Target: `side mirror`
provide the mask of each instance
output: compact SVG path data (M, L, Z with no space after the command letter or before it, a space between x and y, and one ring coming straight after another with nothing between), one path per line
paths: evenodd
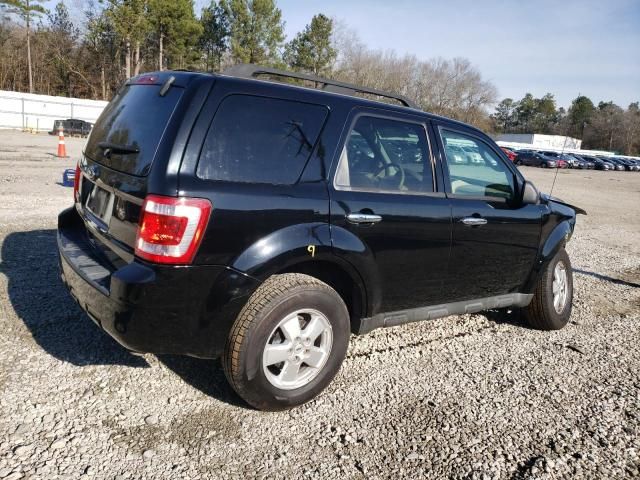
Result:
M534 205L539 203L540 196L539 192L532 182L528 181L525 181L522 187L522 191L521 204L524 205L532 204Z

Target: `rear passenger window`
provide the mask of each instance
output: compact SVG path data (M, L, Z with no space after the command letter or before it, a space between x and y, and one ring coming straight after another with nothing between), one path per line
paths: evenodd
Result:
M223 100L213 120L204 143L197 168L198 178L223 181L290 185L297 181L312 151L328 113L327 108L323 106L278 99L244 95L231 95Z
M426 193L433 192L433 178L426 133L422 125L383 118L362 116L357 121L350 133L343 149L334 182L336 187L347 190L357 190L416 193Z

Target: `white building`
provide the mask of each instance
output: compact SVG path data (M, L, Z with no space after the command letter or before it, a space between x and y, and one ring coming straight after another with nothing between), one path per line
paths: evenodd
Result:
M595 150L581 150L582 141L574 138L555 135L529 134L500 134L495 137L496 142L499 146L518 150L523 149L542 150L589 155L596 155L613 156L614 152Z
M500 134L496 136L495 140L503 143L520 144L522 148L527 147L537 149L569 149L580 150L581 146L582 140L570 137L558 135L533 134Z

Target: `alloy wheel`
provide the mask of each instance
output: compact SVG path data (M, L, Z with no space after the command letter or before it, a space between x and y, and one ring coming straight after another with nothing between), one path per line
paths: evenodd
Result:
M566 266L561 261L556 264L554 270L552 287L553 295L553 302L554 308L558 314L561 314L565 308L568 296L568 286Z
M302 387L312 381L320 372L327 362L331 351L333 340L333 334L331 325L327 317L319 311L311 309L300 309L288 315L281 320L271 333L264 348L262 359L263 371L268 381L277 388L284 390L291 390Z

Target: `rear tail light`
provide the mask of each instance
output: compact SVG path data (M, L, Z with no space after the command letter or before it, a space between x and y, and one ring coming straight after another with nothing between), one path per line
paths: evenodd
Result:
M201 241L209 219L212 207L208 200L199 198L169 197L154 195L148 195L143 204L136 240L135 253L139 257L156 263L173 264L190 264L194 258Z
M81 180L81 171L79 163L79 161L76 165L74 177L73 192L74 203L78 201L79 188Z

